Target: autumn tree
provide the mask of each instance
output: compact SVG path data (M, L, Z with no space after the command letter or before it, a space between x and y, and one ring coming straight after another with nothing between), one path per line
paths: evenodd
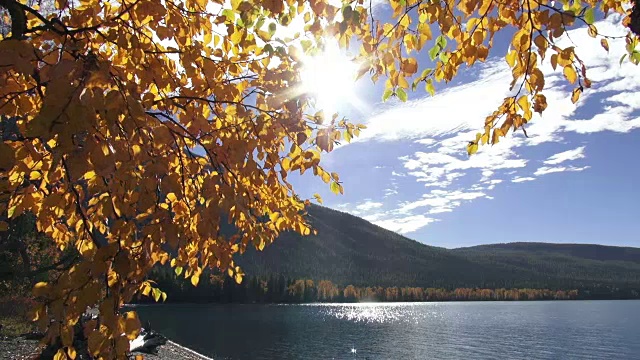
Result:
M99 320L87 324L90 353L105 358L123 357L140 326L135 313L120 314L120 306L139 294L162 298L165 294L145 277L154 265L167 263L196 286L205 268L219 268L240 282L243 274L232 258L248 246L264 249L284 230L309 235L312 231L304 219L305 200L296 194L288 179L292 172L312 172L339 194L344 190L338 176L320 166L321 153L331 151L336 142L349 140L363 128L335 115L319 112L299 77L306 58L321 55L328 38L356 50L357 75L386 80L383 98L396 96L405 102L408 90L422 86L433 94L435 82L450 82L464 65L469 66L490 56L496 33L516 30L506 59L513 73L512 94L484 121L484 129L468 147L472 154L480 144L495 143L510 130L518 130L547 107L541 61L562 68L567 81L574 86L573 102L592 84L575 47L560 48L555 42L570 28L584 23L588 32L608 50L607 34L600 34L594 24L596 14L620 13L629 25L629 1L467 0L393 0L386 3L391 12L388 23L375 18L372 1L234 0L54 0L52 6L32 1L0 0L3 29L0 40L0 114L3 124L13 122L16 126L4 127L0 147L0 230L8 229L9 220L27 213L34 215L37 229L50 237L58 252L74 248L78 259L51 281L36 283L34 293L41 302L33 316L47 332L46 341L62 340L58 357L74 357L73 326L88 306L98 306ZM626 37L630 62L640 62L636 36L630 32ZM427 51L432 62L420 68L416 54ZM225 224L234 224L237 233L228 236L219 230Z

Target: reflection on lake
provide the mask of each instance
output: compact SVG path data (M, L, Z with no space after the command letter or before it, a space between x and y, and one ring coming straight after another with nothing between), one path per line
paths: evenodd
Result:
M507 359L640 359L640 301L556 301L552 302L479 302L280 305L155 305L136 307L143 320L150 320L152 327L179 343L216 359Z

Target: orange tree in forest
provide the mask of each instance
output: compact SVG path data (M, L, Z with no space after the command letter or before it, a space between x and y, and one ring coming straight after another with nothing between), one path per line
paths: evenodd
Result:
M73 264L49 281L35 284L34 293L40 302L33 316L47 332L46 342L60 339L62 346L57 357L73 356L73 326L88 306L98 306L99 320L85 324L90 352L107 359L123 355L140 328L135 312L120 314L120 307L138 293L159 299L165 296L145 276L156 263L169 264L196 286L205 268L218 268L241 282L243 272L234 264L233 255L252 245L261 249L286 230L308 235L313 231L304 219L304 200L297 196L287 177L294 172L312 172L338 193L344 191L337 175L320 166L321 153L331 151L336 141L348 141L364 127L316 110L299 76L306 57L320 55L327 38L356 49L357 76L385 80L384 100L394 95L405 102L408 90L420 85L433 94L435 82L451 82L460 68L488 58L496 32L513 32L511 48L505 59L512 70L514 92L484 122L484 130L468 147L471 154L483 143L492 143L531 120L533 112L545 111L544 76L539 67L543 59L562 69L567 81L575 86L573 101L590 85L585 68L574 47L560 48L555 42L568 28L581 24L607 50L608 42L592 24L603 13L619 13L631 30L638 31L637 18L628 1L470 0L387 0L387 21L375 20L372 0L229 0L57 0L47 5L33 1L0 0L3 29L0 41L0 116L4 124L0 149L0 230L7 229L9 221L25 213L34 213L38 230L47 234L60 251L74 247L79 255ZM636 63L640 60L635 33L626 35L629 60ZM416 58L421 50L430 54L429 68L420 68ZM238 234L226 237L219 228L233 222Z

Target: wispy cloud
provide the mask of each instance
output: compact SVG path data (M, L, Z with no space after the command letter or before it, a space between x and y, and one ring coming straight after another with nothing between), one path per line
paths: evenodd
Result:
M431 192L423 195L422 199L411 202L404 202L397 210L398 213L410 214L415 209L426 207L428 208L427 213L432 214L448 212L461 205L462 201L467 201L486 196L484 192L465 192L457 190L456 191L438 190L432 190Z
M570 166L562 166L558 167L541 167L537 169L534 173L535 176L539 176L553 173L564 172L579 172L587 169L591 167L589 166L578 167Z
M543 162L544 164L551 165L556 165L567 161L571 161L583 158L585 157L584 151L586 146L582 146L575 149L569 150L553 155Z
M367 201L356 206L355 209L360 212L366 212L379 208L383 206L383 203L379 202L375 202L370 200L367 200Z
M571 89L567 88L560 69L554 71L547 60L540 66L546 77L545 93L549 105L542 116L536 115L531 123L527 125L527 138L520 133L510 134L494 146L482 146L476 155L468 157L466 153L466 143L474 138L485 116L493 111L507 94L511 73L503 59L494 59L479 67L478 79L459 86L450 87L436 94L402 104L396 102L384 106L366 121L368 127L356 141L413 143L399 159L401 168L389 166L391 179L411 181L424 186L424 191L417 194L398 194L398 187L388 187L380 197L369 201L385 204L379 208L371 208L365 218L391 230L406 233L415 231L438 220L437 215L451 211L465 203L481 198L492 199L490 192L506 180L513 183L534 181L543 175L564 172L579 172L590 168L585 164L572 164L579 159L584 162L587 144L553 154L522 152L524 148L539 147L543 144L567 143L567 134L589 134L607 131L625 133L640 127L640 98L636 95L640 87L640 72L636 66L626 63L619 65L618 60L626 50L624 39L609 39L610 53L605 52L596 41L589 37L585 27L568 32L577 52L586 63L589 77L594 83L593 88L586 90L579 102L574 105L570 100ZM624 34L619 17L612 16L596 25L602 34ZM572 45L565 39L556 45L563 47ZM401 202L391 195L404 196ZM414 200L406 199L413 195Z
M431 223L438 221L437 219L424 216L425 215L410 215L412 216L400 217L395 217L387 218L383 220L372 220L365 218L370 221L377 225L392 231L402 234L413 232Z
M516 183L531 181L536 180L536 178L532 177L514 177L511 181L511 182Z

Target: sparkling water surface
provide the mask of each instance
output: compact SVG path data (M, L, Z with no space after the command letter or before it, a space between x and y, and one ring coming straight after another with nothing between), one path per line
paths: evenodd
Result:
M406 303L320 304L292 305L198 305L184 304L139 306L135 307L143 321L149 320L152 327L174 341L216 359L640 359L640 301L541 301L537 302L474 302Z

